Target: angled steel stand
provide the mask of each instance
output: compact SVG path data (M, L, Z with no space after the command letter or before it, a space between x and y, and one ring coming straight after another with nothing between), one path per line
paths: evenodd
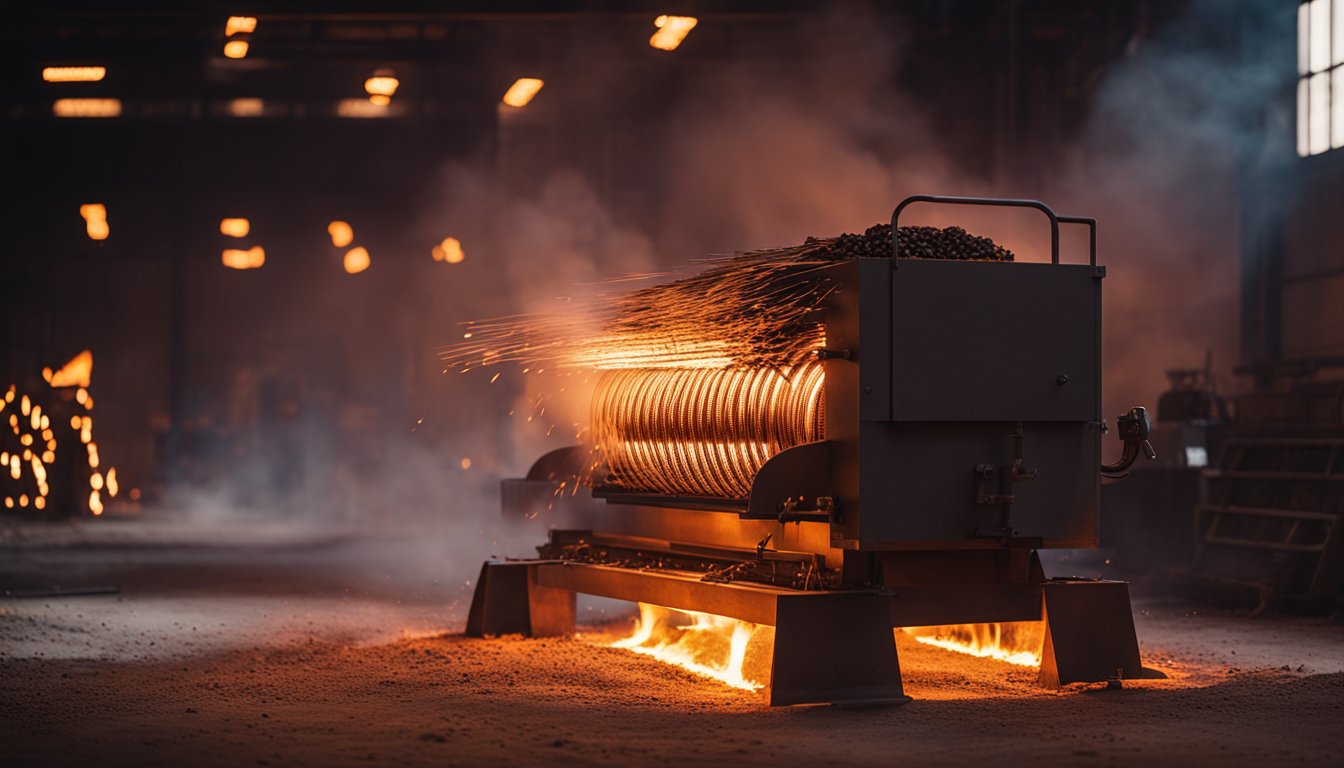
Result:
M769 700L771 706L826 702L873 703L903 703L910 700L904 693L888 602L875 594L834 592L785 595L777 597L775 633Z
M482 567L475 589L465 634L475 638L489 635L522 634L532 637L566 636L575 632L576 596L574 592L542 586L536 583L538 561L522 562L501 562L487 561Z
M904 694L893 627L986 621L1045 621L1045 635L1039 682L1049 687L1078 682L1112 682L1156 676L1141 665L1126 582L1060 579L1006 588L1002 585L963 585L955 589L913 588L902 590L801 591L750 583L718 583L702 581L699 574L636 569L551 560L484 563L475 591L465 634L475 637L516 633L534 637L570 635L574 630L577 592L729 617L775 628L768 700L771 706L818 703L900 703L910 700Z
M1052 580L1043 585L1043 619L1046 628L1039 680L1042 685L1053 687L1076 682L1112 682L1118 685L1121 680L1149 676L1142 667L1126 581Z

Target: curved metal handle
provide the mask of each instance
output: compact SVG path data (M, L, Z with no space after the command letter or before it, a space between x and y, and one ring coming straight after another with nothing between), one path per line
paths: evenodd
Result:
M941 204L974 205L1033 208L1045 214L1049 221L1051 230L1051 264L1059 264L1059 222L1085 224L1090 227L1090 264L1095 267L1096 263L1096 222L1093 218L1057 215L1052 208L1040 201L1027 199L981 198L953 196L923 195L915 195L906 198L894 209L891 220L892 230L892 259L899 258L899 217L903 210L911 204L923 202Z

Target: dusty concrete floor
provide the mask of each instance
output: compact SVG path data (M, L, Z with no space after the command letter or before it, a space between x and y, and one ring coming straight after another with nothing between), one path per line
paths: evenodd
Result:
M602 647L601 626L574 640L468 639L459 634L477 559L434 545L432 531L406 535L248 528L212 530L125 526L100 530L0 531L0 591L117 585L117 594L0 599L0 766L30 765L725 764L1023 764L1340 765L1344 760L1344 626L1335 620L1276 617L1246 618L1152 595L1136 598L1136 619L1146 663L1168 672L1169 680L1132 683L1119 692L1080 687L1051 692L1033 686L1034 671L950 653L900 638L901 664L912 703L896 708L764 708L756 697L628 652ZM585 616L610 622L615 605L589 602Z

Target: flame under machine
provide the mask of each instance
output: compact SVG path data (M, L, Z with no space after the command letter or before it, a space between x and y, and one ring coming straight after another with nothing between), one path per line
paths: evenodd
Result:
M771 705L904 699L893 628L993 622L1044 621L1041 682L1047 685L1143 677L1126 582L1045 578L1037 549L1097 547L1099 478L1123 472L1147 447L1147 415L1138 407L1118 419L1125 455L1115 465L1101 465L1100 337L1102 267L1096 264L1095 219L1061 216L1038 201L914 196L893 210L890 258L850 258L811 270L808 277L826 287L815 313L824 331L809 350L811 359L789 370L609 370L599 382L593 403L593 428L605 445L605 465L593 476L590 449L575 446L541 456L524 479L503 480L504 516L544 522L551 530L538 560L486 562L477 583L467 634L565 635L574 630L576 592L726 616L775 628L768 699ZM1045 213L1052 237L1050 264L906 258L899 215L914 203L1026 207ZM1091 231L1089 264L1060 264L1059 224L1086 225ZM576 490L575 476L594 479Z

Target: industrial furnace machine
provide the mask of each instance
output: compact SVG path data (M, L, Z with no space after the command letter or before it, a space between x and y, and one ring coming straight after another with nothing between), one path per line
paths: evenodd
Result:
M799 284L817 299L797 321L799 355L791 365L626 366L603 373L593 397L592 428L600 453L588 445L561 449L540 457L524 479L503 481L504 515L544 521L551 531L536 560L485 563L477 584L467 634L563 635L574 631L576 592L726 616L775 628L768 701L772 704L903 699L893 627L1043 620L1042 682L1115 681L1142 676L1126 582L1045 578L1036 550L1097 546L1099 478L1124 472L1147 447L1147 415L1136 407L1117 421L1125 456L1112 467L1101 464L1101 440L1109 428L1100 411L1101 286L1106 269L1096 263L1095 219L1061 216L1039 201L915 196L895 207L885 252L849 257L831 240L832 257L791 272L762 274L760 280L778 282L765 295L796 295ZM906 207L915 204L1019 206L1042 212L1050 228L1050 263L1019 263L956 250L937 259L899 219ZM1060 263L1060 224L1086 225L1091 233L1088 264ZM662 312L656 292L636 315ZM715 291L713 273L694 290Z

